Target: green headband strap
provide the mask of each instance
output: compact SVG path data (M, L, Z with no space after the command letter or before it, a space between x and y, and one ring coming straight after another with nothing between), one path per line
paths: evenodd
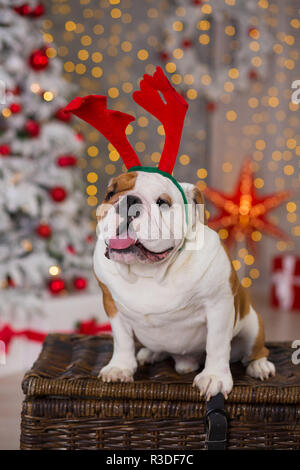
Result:
M186 223L188 224L188 208L186 196L183 189L176 179L170 174L161 170L156 167L135 166L128 169L128 172L138 171L142 171L150 173L156 173L160 174L165 177L166 177L172 181L181 193L185 206Z

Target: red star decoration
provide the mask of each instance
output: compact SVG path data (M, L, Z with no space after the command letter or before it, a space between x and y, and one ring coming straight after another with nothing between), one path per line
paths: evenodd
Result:
M252 161L247 158L242 167L240 175L234 193L229 195L207 187L203 192L206 196L216 207L220 209L218 214L209 220L209 226L213 229L218 230L222 228L226 229L228 233L226 240L226 244L230 246L236 241L245 238L248 248L255 252L254 238L251 237L254 231L264 232L272 236L287 240L288 236L280 229L268 220L267 213L279 205L292 194L288 191L283 191L260 197L256 192L254 182Z

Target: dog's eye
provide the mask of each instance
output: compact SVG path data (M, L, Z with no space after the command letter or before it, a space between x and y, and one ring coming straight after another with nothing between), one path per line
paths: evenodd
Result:
M106 195L105 200L108 200L114 196L115 192L113 191L109 191Z
M164 199L159 197L156 202L156 204L160 207L164 205L168 205L166 206L170 207L170 205L169 201L168 201Z

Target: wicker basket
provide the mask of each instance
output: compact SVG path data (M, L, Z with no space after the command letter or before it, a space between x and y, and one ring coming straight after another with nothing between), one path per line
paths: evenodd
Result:
M22 387L26 396L23 405L21 431L21 449L39 450L44 449L121 449L205 449L205 425L206 403L201 399L197 390L191 386L195 373L180 376L176 373L171 359L153 365L139 368L136 374L134 383L103 383L97 376L100 368L108 362L112 352L112 338L105 336L61 335L57 333L46 338L41 354L31 370L25 374ZM242 364L233 364L234 388L226 404L226 413L228 417L227 449L300 449L300 367L292 364L291 357L293 350L285 343L269 344L272 359L276 365L277 376L263 383L246 376Z

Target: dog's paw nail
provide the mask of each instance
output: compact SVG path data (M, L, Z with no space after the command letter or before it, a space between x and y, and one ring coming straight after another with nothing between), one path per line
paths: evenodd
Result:
M108 383L113 382L132 382L133 380L133 373L134 372L129 369L122 369L118 367L107 365L109 366L106 366L100 371L99 376L103 381Z
M214 396L221 392L227 398L229 393L230 393L233 385L232 378L230 374L226 374L219 375L215 374L211 374L204 372L202 372L196 376L194 381L195 385L199 388L199 392L201 397L204 395L206 400L208 401Z
M275 375L275 369L274 364L269 361L268 361L265 357L260 359L250 362L250 363L247 368L247 374L254 378L259 379L262 381L266 380L270 377L276 376Z

